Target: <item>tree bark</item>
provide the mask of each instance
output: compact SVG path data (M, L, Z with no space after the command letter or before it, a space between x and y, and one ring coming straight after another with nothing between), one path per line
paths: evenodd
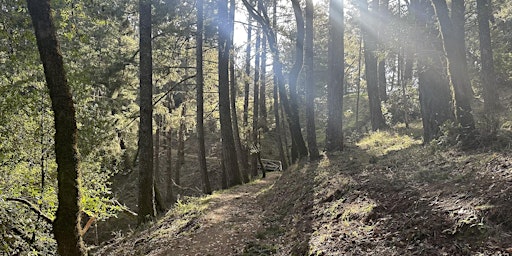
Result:
M155 217L154 190L153 187L154 182L153 163L153 151L152 116L153 112L152 103L152 50L151 27L152 18L151 17L151 0L139 0L139 8L140 22L139 26L140 32L140 114L139 137L139 184L138 207L138 222L141 224Z
M204 97L203 99L204 90L203 57L203 41L204 19L204 0L197 0L197 26L198 28L196 32L196 82L197 86L196 91L196 126L198 142L198 158L202 183L203 187L202 187L204 194L211 194L212 191L208 175L206 160L205 140L204 129Z
M251 164L251 173L252 177L257 177L257 158L256 151L258 147L258 133L259 125L258 127L259 109L258 105L259 100L260 70L260 60L261 60L260 56L261 52L260 53L261 38L262 36L259 29L256 34L255 51L255 70L254 74L253 95L253 116L252 123L251 144L250 148Z
M495 72L494 66L493 51L491 43L491 39L489 23L491 12L491 0L477 0L477 9L478 19L481 62L481 79L483 90L484 106L486 113L493 115L498 108L499 110L499 98L496 87Z
M475 124L472 113L471 102L473 96L470 82L465 53L464 26L464 0L452 0L452 19L450 19L448 12L448 8L445 0L432 0L439 23L443 41L444 50L448 60L448 67L454 100L455 112L455 116L457 123L462 127L462 140L469 143L474 138Z
M390 14L389 11L389 0L381 0L379 7L379 12L381 16L381 20L380 27L378 34L379 40L380 42L384 42L389 35L387 34L389 23ZM386 102L388 97L387 94L386 68L386 62L385 57L378 62L378 81L379 93L380 99L384 102Z
M342 151L344 146L343 141L342 123L343 109L343 94L344 72L344 8L342 0L330 0L329 5L329 45L328 64L329 74L328 93L327 97L328 103L328 112L326 134L326 148L327 152Z
M367 83L367 87L372 128L374 131L387 128L384 117L382 113L381 104L378 88L378 70L376 53L377 47L376 39L368 27L362 26L363 33L365 66L365 74ZM363 0L361 8L361 20L374 20L368 8L366 0ZM372 0L370 7L373 12L377 9L378 4L378 0Z
M418 61L418 72L419 94L421 109L423 128L423 142L425 144L436 138L440 135L440 126L448 120L453 120L453 109L451 103L451 99L449 83L442 59L444 55L442 48L442 43L437 35L438 33L435 28L434 11L430 0L413 0L411 3L411 12L414 18L420 34L423 39L419 45L416 57Z
M185 123L186 113L186 103L182 103L181 106L182 107L180 115L180 123L178 131L178 138L177 157L175 166L174 181L177 185L181 185L181 171L183 164L184 166L185 158L185 154L184 150L185 144L185 131L186 127Z
M311 161L319 160L320 156L318 149L316 136L315 113L315 96L316 86L314 78L314 41L314 29L313 25L314 13L314 6L312 0L306 0L305 15L305 48L304 46L305 56L304 70L305 76L306 104L306 118L307 138L309 153L309 157Z
M267 54L267 50L266 37L263 35L261 43L261 62L260 73L259 104L259 125L263 131L268 131L267 120L266 96L266 76Z
M236 109L236 101L237 95L235 73L235 55L233 42L234 34L235 8L235 0L230 0L229 23L230 34L229 39L228 45L230 54L229 67L230 100L231 108L231 116L233 127L233 134L237 156L239 163L241 177L244 184L249 182L248 170L249 168L248 163L247 154L245 154L245 150L242 146L238 124L238 117Z
M57 244L58 253L63 256L74 255L87 255L81 236L80 216L81 214L79 180L81 173L79 167L79 158L77 150L77 131L75 111L70 87L68 85L62 57L59 44L57 40L56 30L51 15L50 0L27 0L28 7L36 37L40 58L43 64L46 82L49 90L54 114L55 134L55 150L57 166L58 194L58 206L55 219L53 223L53 231Z
M241 177L238 164L235 142L233 137L233 133L231 116L230 103L229 80L229 27L228 0L220 0L218 3L218 29L219 33L218 44L218 58L219 104L219 108L223 154L223 161L225 165L227 177L227 184L229 187L243 183Z

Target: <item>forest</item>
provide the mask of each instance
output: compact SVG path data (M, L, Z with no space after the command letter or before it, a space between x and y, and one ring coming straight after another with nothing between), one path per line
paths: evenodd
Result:
M512 247L512 0L110 0L0 0L0 255L406 255L511 255Z

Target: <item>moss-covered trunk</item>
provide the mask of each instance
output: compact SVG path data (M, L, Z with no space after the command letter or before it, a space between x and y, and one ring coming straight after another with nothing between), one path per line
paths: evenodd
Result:
M57 39L55 27L51 18L50 1L28 0L28 7L35 31L40 57L43 63L45 76L49 90L54 114L55 130L55 147L58 181L58 207L55 220L53 224L53 230L58 247L58 253L63 256L72 255L85 255L86 251L82 242L80 222L80 194L79 183L80 171L78 165L79 160L77 149L77 130L75 112L71 91L68 85L62 57Z

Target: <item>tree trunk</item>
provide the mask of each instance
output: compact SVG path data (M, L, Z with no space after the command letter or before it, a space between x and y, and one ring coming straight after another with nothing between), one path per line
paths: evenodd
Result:
M479 31L480 50L481 58L481 79L483 90L484 106L486 113L493 115L499 107L499 97L496 88L495 72L494 67L493 52L491 42L491 38L489 25L489 21L491 13L491 0L477 0L477 7Z
M163 213L167 209L167 205L164 199L162 187L163 187L163 182L162 180L163 176L161 172L160 165L160 149L161 127L161 116L156 116L157 131L156 129L154 148L154 175L155 183L154 181L155 200L156 208L159 213Z
M298 102L297 87L298 78L304 63L304 42L305 32L303 14L298 0L291 0L296 21L297 37L295 47L295 62L289 74L290 105L291 116L293 124L297 124L300 131L300 123ZM292 161L294 162L300 159L308 156L308 150L302 137L302 133L300 132L300 140L297 139L292 131ZM290 125L291 128L294 125Z
M172 177L173 172L172 169L172 128L169 128L169 132L168 130L166 136L166 162L167 162L166 166L167 166L165 174L166 180L166 201L171 203L172 205L176 200L173 190L174 185Z
M243 120L243 125L245 130L247 130L248 124L249 102L250 83L249 80L251 72L250 71L251 48L252 32L251 18L249 15L248 21L247 44L245 54L245 74L246 76L244 80L244 97Z
M288 163L284 148L283 141L283 136L287 136L281 126L280 109L278 85L279 82L277 80L278 78L274 73L273 78L273 103L275 122L275 130L279 155L284 170L288 169ZM277 28L277 0L273 0L273 28Z
M219 33L218 44L218 58L219 106L223 154L223 161L225 165L227 177L227 184L229 187L243 183L242 181L239 169L234 138L233 137L233 133L231 116L230 103L229 80L229 27L228 0L220 0L218 3L218 29Z
M185 144L185 132L186 126L185 122L186 114L186 104L182 102L181 107L182 107L180 117L180 123L178 131L178 138L177 157L175 166L174 181L177 185L181 185L181 171L183 164L184 166L185 158L185 154L184 150Z
M452 19L450 19L448 12L448 8L445 0L432 0L439 23L442 36L444 49L448 60L448 67L454 99L455 111L455 117L457 122L462 128L462 140L469 143L474 137L475 125L472 113L471 102L473 96L470 82L465 53L464 26L464 0L452 0Z
M425 144L436 138L440 135L440 126L448 120L453 120L453 109L450 101L451 99L449 83L444 67L442 59L444 55L441 42L437 35L438 33L435 28L434 11L430 0L416 0L411 2L411 11L415 19L418 29L424 36L424 40L422 40L417 52L418 68L419 94L423 126L423 139Z
M204 100L203 96L204 86L203 63L203 40L204 18L204 0L197 0L197 26L198 28L196 32L196 82L197 86L196 91L196 126L198 142L198 158L202 183L203 187L202 187L204 194L211 194L212 191L208 175L206 160L205 140L204 129Z
M367 29L367 27L363 26L364 53L365 61L365 74L367 83L367 87L371 120L372 128L374 131L387 128L382 112L378 88L378 80L377 59L376 55L377 45L376 39L372 32ZM363 5L361 8L361 20L374 20L366 5L366 0L362 1ZM378 0L372 0L370 8L375 11L378 4Z
M236 101L237 95L235 75L235 55L233 43L234 33L235 6L235 0L230 0L229 25L230 33L228 45L230 54L229 77L230 75L229 85L230 83L231 116L233 127L233 134L237 156L238 158L241 176L243 183L249 183L249 177L247 172L249 168L248 165L248 160L244 151L240 138L240 134L238 124L238 117L236 109Z
M305 61L304 66L306 97L306 118L307 138L310 160L313 161L318 160L320 157L318 150L316 135L315 116L315 102L314 104L316 87L314 76L314 47L314 29L313 25L314 13L314 6L312 0L306 0L305 15Z
M389 23L390 14L389 11L389 0L382 0L379 6L379 11L381 16L381 20L380 27L378 34L380 42L384 42L389 35L387 34ZM386 102L388 97L387 94L386 68L386 62L385 57L379 61L378 66L378 81L379 93L380 99L384 102Z
M40 58L43 64L45 76L51 99L54 114L55 134L55 150L57 166L58 194L58 207L53 225L53 231L57 244L58 253L63 256L74 255L87 255L86 250L82 240L80 218L81 213L80 200L81 196L79 186L80 170L78 165L79 159L77 149L77 131L75 111L70 87L68 85L62 57L59 44L57 40L56 30L51 16L50 1L34 0L27 0L28 6L35 32Z
M259 109L260 109L258 118L259 122L259 126L261 127L263 131L268 131L267 119L266 96L266 76L267 54L267 49L266 38L263 34L261 45L261 62L260 73L259 104Z
M139 0L139 8L140 22L139 26L140 32L140 115L139 138L139 173L138 220L139 224L155 218L154 191L153 186L154 182L153 163L153 151L152 116L153 112L152 103L152 61L151 18L151 0Z
M259 28L256 34L255 51L255 68L253 90L253 116L252 123L251 144L250 148L251 164L251 173L252 177L257 177L257 158L256 151L258 147L258 125L259 111L258 104L259 100L260 70L260 56L261 34Z

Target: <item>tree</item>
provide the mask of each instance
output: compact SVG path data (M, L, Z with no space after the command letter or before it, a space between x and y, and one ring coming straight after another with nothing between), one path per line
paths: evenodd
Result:
M306 118L307 138L310 161L318 160L320 157L318 150L316 137L315 114L315 102L314 104L316 87L314 76L314 48L313 50L314 45L313 41L314 37L314 29L313 25L314 7L312 0L306 0L305 13L305 46L304 44L305 57L304 66L306 94Z
M152 47L151 28L152 24L151 7L151 0L139 0L139 9L140 21L139 25L140 35L140 65L139 69L140 89L140 113L139 136L139 184L138 207L138 220L139 224L143 223L155 217L154 193L153 185L154 181L153 164L153 133L152 116L153 112L152 99Z
M377 41L375 36L371 29L376 26L377 21L375 17L368 9L369 6L372 12L376 12L378 5L378 0L371 0L370 7L366 0L361 2L360 10L361 14L361 20L366 22L361 27L363 33L365 68L365 72L369 102L372 130L377 131L375 130L383 129L387 127L382 113L380 95L379 97L378 84L377 59L376 55L377 47Z
M197 83L196 92L196 127L198 142L198 158L202 183L203 185L203 192L210 195L212 192L207 170L205 145L204 126L204 100L203 96L204 86L203 63L203 46L204 12L204 0L197 0L197 19L196 42L196 85Z
M307 149L301 132L299 118L291 109L290 102L287 95L284 81L283 68L278 47L277 46L277 41L275 32L271 26L269 18L265 8L260 8L260 12L246 0L242 0L250 14L262 27L267 39L269 49L272 54L272 62L274 74L276 75L279 89L279 97L283 107L289 126L290 133L292 138L292 141L297 144L297 148L300 152L299 156L303 157L307 156ZM259 4L264 5L260 0Z
M251 155L251 175L256 178L258 169L257 166L257 151L259 151L258 146L258 132L259 104L259 97L260 75L260 69L261 67L260 63L261 59L261 49L260 51L262 35L259 28L256 33L255 52L255 69L253 81L253 117L252 122L251 145L250 153Z
M234 0L230 0L229 21L229 40L228 45L230 54L229 65L229 76L230 96L231 116L233 128L233 134L236 150L242 181L245 183L249 182L249 176L247 172L249 168L247 156L241 142L238 121L238 117L236 109L236 101L237 97L235 69L235 60L234 37L235 9L236 5Z
M454 119L448 78L443 63L444 54L441 41L436 30L435 23L435 19L433 6L429 0L416 0L411 2L410 9L423 39L417 48L418 72L419 94L421 109L423 128L423 140L426 144L440 135L440 128L446 121Z
M381 17L380 27L378 33L379 41L383 42L386 36L390 36L387 33L388 29L387 27L389 23L389 0L381 0L379 7L379 13ZM378 79L379 95L381 100L385 102L387 99L387 93L386 70L386 61L383 57L378 63Z
M344 71L344 23L343 0L330 0L329 5L329 42L328 67L329 71L328 96L328 112L326 134L326 149L328 152L341 151L343 147L342 120L343 106L343 93Z
M233 133L231 116L230 103L229 78L229 27L228 0L220 0L218 3L218 57L218 75L219 89L218 93L219 97L219 109L221 129L221 133L223 152L223 163L224 161L227 177L227 185L232 186L237 185L242 183L242 181L239 169Z
M495 75L493 54L489 24L489 20L491 13L491 0L477 0L477 8L479 32L480 49L481 67L481 79L484 95L484 107L487 113L491 114L499 108L499 97L497 93Z
M297 34L295 44L295 61L292 68L289 73L290 108L292 121L298 125L300 131L300 123L298 102L297 87L298 79L304 63L304 43L305 33L303 13L300 4L299 0L291 0L296 22L296 30ZM297 136L300 134L300 139L292 134L292 162L302 158L307 157L308 153L308 148L307 150L301 131Z
M46 81L50 94L54 114L55 134L55 150L57 166L58 184L58 207L53 225L53 231L58 247L58 253L63 256L72 255L86 255L86 251L82 241L80 218L81 214L80 197L80 180L79 158L77 148L77 129L74 105L70 87L67 80L60 48L57 38L56 31L51 15L50 1L28 0L28 7L35 32L40 58L43 64Z
M448 66L454 101L456 122L462 127L462 141L466 142L470 142L474 136L475 124L472 113L471 103L473 96L469 76L466 58L464 31L464 0L452 0L452 17L450 18L447 5L445 0L432 0L439 23L442 37L444 50L448 61Z

